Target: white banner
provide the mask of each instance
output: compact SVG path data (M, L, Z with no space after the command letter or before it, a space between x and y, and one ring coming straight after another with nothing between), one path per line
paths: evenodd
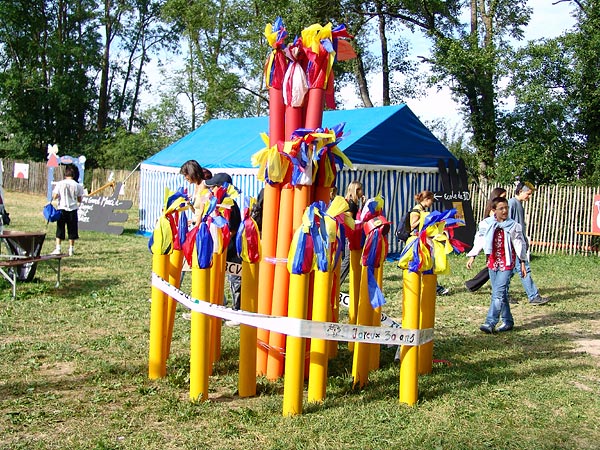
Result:
M272 316L231 309L223 306L196 299L176 288L153 272L152 277L152 285L160 290L192 311L224 319L238 322L242 324L283 334L297 337L352 342L394 345L421 345L433 340L433 329L413 330L407 330L396 327L385 327L363 326L326 322L320 322L286 317Z
M225 272L229 274L241 276L242 266L242 264L233 262L226 261L226 263ZM191 268L187 262L184 257L182 271L185 272L191 272Z

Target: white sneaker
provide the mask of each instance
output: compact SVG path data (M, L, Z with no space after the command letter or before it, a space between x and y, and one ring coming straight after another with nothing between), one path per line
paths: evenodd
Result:
M229 327L235 327L240 326L240 322L239 322L232 320L227 320L229 321L225 321L225 325Z
M74 254L74 249L73 247L69 247L68 254L69 256L73 256Z
M60 255L61 253L61 249L60 247L56 247L51 253L51 255Z

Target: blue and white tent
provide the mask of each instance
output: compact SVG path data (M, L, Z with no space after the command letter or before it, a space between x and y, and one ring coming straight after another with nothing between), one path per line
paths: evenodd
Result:
M354 166L340 171L336 183L340 195L344 194L347 186L352 180L362 181L366 197L372 197L381 193L385 199L385 213L388 219L396 224L404 212L412 206L414 195L424 189L439 191L438 160L456 159L447 149L420 121L406 104L393 106L347 110L325 111L323 118L323 127L331 127L345 122L344 131L346 135L339 145ZM194 159L213 172L227 172L232 176L234 184L248 195L256 195L264 184L256 179L257 169L251 166L251 155L265 147L259 133L268 133L268 117L211 120L183 138L144 161L141 166L140 205L140 231L144 233L152 231L162 208L165 186L173 190L188 184L179 173L181 165L189 159ZM398 251L397 242L390 238L390 252Z

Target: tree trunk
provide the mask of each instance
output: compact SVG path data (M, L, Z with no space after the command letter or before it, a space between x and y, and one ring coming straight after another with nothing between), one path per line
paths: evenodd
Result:
M380 1L376 1L378 20L379 24L378 25L382 59L382 98L384 106L388 106L391 104L390 99L390 82L389 55L386 32L386 18L382 10L382 6Z
M361 99L365 107L373 107L373 104L370 98L367 80L361 54L360 52L357 52L355 73L357 77L357 82Z
M106 128L108 113L109 95L108 91L110 59L110 48L112 37L112 24L110 16L111 0L105 0L104 18L105 22L105 43L101 67L101 73L98 104L97 130L101 132Z

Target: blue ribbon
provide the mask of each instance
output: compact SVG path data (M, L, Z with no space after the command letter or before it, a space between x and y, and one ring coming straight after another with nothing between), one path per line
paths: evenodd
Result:
M202 269L210 268L212 264L212 258L214 245L212 237L208 226L205 222L201 222L198 227L198 231L196 237L196 247L198 267Z
M179 215L179 222L177 227L178 233L178 234L177 238L180 244L182 247L186 239L188 230L188 222L187 215L183 212L182 211Z

